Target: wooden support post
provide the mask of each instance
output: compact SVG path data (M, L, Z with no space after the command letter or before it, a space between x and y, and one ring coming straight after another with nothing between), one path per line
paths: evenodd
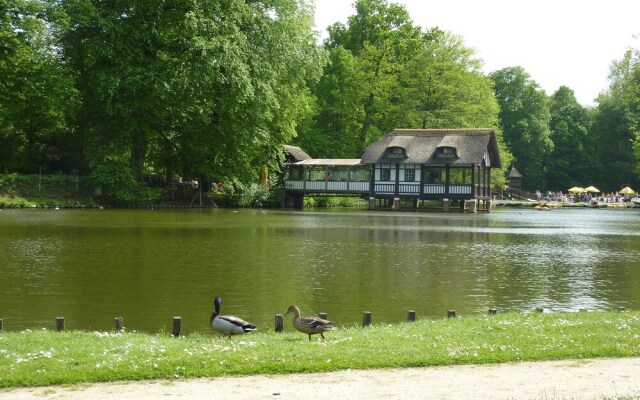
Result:
M476 213L477 211L477 202L475 199L472 199L468 200L468 211L472 213Z
M63 317L56 317L56 329L59 333L60 332L65 330L65 318Z
M414 322L416 318L416 312L413 310L408 310L407 313L407 321L410 322Z
M621 306L620 306L617 308L618 312L623 312L627 309L625 307Z
M392 205L392 209L395 210L399 210L400 208L400 198L396 197L394 197Z
M116 317L115 320L115 328L116 332L121 332L123 328L123 317Z
M363 327L367 327L367 326L371 325L372 316L370 311L364 311L363 314L363 324L362 322Z
M3 319L0 319L0 332L3 331Z
M320 314L319 312L319 317L322 319L326 319L324 320L328 319L327 314L328 313L321 312Z
M375 210L376 208L376 201L375 197L369 197L369 210Z
M450 208L450 200L447 198L443 198L443 212L449 212Z
M455 318L456 316L456 311L454 310L448 310L447 315L448 318Z
M496 315L497 313L497 309L495 308L489 308L488 313L490 315Z
M540 307L538 307L534 310L538 313L544 313L544 308Z
M279 332L277 333L283 332L284 328L284 324L283 315L281 314L276 314L275 317L275 332Z
M182 318L179 316L174 316L173 319L173 326L172 333L174 337L179 337L181 332L181 328Z

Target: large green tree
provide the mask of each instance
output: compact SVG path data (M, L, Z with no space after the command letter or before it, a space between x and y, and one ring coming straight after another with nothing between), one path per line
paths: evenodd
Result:
M356 138L359 152L368 144L394 128L391 116L400 74L405 65L419 53L423 45L423 35L419 27L414 26L407 11L403 6L383 0L357 0L354 5L357 14L348 17L348 24L337 23L329 27L329 37L326 42L326 46L331 52L346 50L350 52L355 59L355 70L348 73L358 85L359 102L353 106L351 117L357 125ZM327 91L319 93L319 97L326 95ZM332 91L337 86L324 88ZM333 71L339 73L344 71Z
M146 169L195 177L210 177L217 180L253 180L264 163L276 160L281 144L294 137L296 124L307 112L310 105L308 83L319 77L322 59L312 32L312 9L307 2L292 0L253 1L193 0L109 0L66 0L64 4L71 20L71 28L66 36L65 53L78 75L78 85L83 101L81 128L87 135L96 162L109 158L126 158L139 179Z
M554 148L549 154L546 171L547 189L565 191L570 187L577 186L600 185L599 181L594 180L593 172L597 169L594 164L596 158L593 153L593 148L589 140L590 118L589 110L578 103L574 93L571 89L562 85L550 98L550 137L554 144Z
M547 96L539 86L522 67L508 67L491 73L490 77L495 81L494 92L500 107L500 121L504 140L514 158L514 165L523 175L523 187L530 190L546 188L545 175L545 164L553 148L549 130L550 114Z
M61 170L66 171L79 167L82 158L73 150L72 137L77 98L73 85L72 75L60 57L59 31L66 25L65 17L50 2L38 0L0 0L0 152L0 170L26 172Z
M497 127L499 108L493 92L493 82L482 73L482 60L475 57L475 52L464 45L462 38L435 28L426 34L423 50L409 61L402 70L400 85L401 89L396 112L396 126L423 128Z

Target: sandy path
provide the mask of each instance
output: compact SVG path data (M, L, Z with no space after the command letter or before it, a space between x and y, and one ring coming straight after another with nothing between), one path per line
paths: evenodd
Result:
M310 399L315 398L332 399L405 399L409 398L442 399L590 399L617 398L621 396L640 396L640 358L607 359L500 364L496 365L439 367L384 370L347 371L292 375L143 382L84 385L69 387L50 387L4 390L0 390L0 399L20 400L25 399L93 399L97 400L118 399L188 399L193 400L216 399L245 400L252 399Z

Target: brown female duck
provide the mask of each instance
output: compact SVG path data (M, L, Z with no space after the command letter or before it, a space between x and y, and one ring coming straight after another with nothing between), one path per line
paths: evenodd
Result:
M300 317L300 308L296 305L291 305L285 314L286 315L292 312L294 313L293 324L294 328L299 331L309 335L309 340L311 340L311 335L316 334L320 334L323 340L325 339L323 332L335 329L332 325L332 321L313 316L308 316Z

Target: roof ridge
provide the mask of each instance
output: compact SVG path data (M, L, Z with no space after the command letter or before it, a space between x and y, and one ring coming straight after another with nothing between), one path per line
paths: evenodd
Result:
M398 128L392 131L391 134L395 136L410 135L418 136L419 135L423 136L432 135L455 134L464 135L485 134L489 133L494 132L494 129L488 128L454 128L432 129Z

